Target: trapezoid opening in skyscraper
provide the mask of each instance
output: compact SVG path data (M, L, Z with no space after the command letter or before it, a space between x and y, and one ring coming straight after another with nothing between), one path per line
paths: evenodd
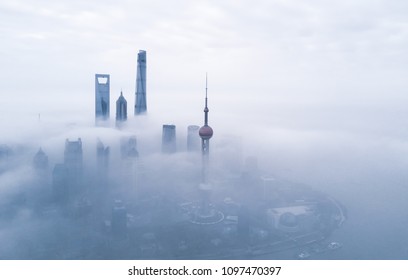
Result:
M107 74L95 74L95 113L96 123L101 120L104 121L108 120L110 115L110 76Z

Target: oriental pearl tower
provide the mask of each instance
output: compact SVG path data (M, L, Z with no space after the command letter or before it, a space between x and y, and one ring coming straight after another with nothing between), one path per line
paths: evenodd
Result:
M223 213L217 210L211 202L210 197L212 190L211 184L208 182L209 164L209 141L213 134L213 130L208 124L208 115L209 109L208 109L207 86L207 75L206 78L206 94L205 98L204 119L204 124L199 130L199 135L201 139L202 147L201 145L202 155L202 178L201 183L199 186L200 204L193 216L191 222L196 224L207 225L215 224L221 222L224 218Z
M205 98L204 119L204 126L202 126L199 130L199 137L200 135L202 146L201 144L202 158L202 184L207 184L208 182L208 176L209 154L209 147L210 139L213 135L213 130L208 124L208 113L209 111L208 106L207 89L208 91L207 84L207 74L206 77L206 94Z

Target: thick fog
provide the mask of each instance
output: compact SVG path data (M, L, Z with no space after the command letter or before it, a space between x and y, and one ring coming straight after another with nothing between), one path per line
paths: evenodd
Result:
M190 195L200 183L202 159L200 153L187 153L187 125L204 125L205 76L208 71L208 93L209 123L214 130L210 153L210 177L216 186L240 177L248 157L256 157L259 174L309 186L338 200L347 210L347 221L332 233L331 239L342 243L344 247L332 254L317 255L310 258L355 259L408 259L408 194L407 183L408 153L407 108L407 4L403 1L293 1L226 1L222 3L202 1L177 1L169 5L162 1L136 2L101 1L87 4L80 1L35 1L15 1L0 4L1 32L0 58L2 82L0 89L0 259L121 258L130 256L106 243L106 233L84 221L74 219L56 206L52 189L52 172L55 164L63 163L65 141L82 139L85 197L91 197L99 221L109 220L114 201L119 199L126 203L141 199L137 207L145 208L143 198L157 194L167 197L169 205L178 196ZM94 106L95 94L94 81L96 73L111 74L110 121L103 126L95 126ZM135 97L136 59L139 48L147 51L147 116L133 116ZM120 153L120 139L133 136L137 138L138 164L138 182L143 182L143 191L128 187L132 178L126 176ZM110 149L109 171L103 184L98 179L96 147L98 139ZM162 124L176 124L176 154L162 154ZM115 104L121 90L128 103L128 120L122 129L115 128ZM48 157L47 171L39 175L33 168L33 157L41 147ZM293 252L265 256L261 258L294 258ZM104 184L110 185L106 195L100 194L98 187Z

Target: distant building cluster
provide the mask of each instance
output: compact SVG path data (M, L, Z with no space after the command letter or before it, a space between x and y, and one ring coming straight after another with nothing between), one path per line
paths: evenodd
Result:
M224 219L223 213L214 208L211 202L212 188L208 181L209 165L209 142L214 133L208 122L208 114L207 77L206 80L204 116L204 126L190 125L187 129L187 152L197 152L201 149L202 158L201 165L201 183L196 190L197 194L201 197L200 202L195 207L191 222L199 224L217 223ZM81 137L74 141L66 139L63 163L56 163L52 172L52 182L53 196L56 202L68 204L74 201L82 201L80 205L89 205L88 201L84 204L83 198L89 190L87 186L87 181L84 177L83 150ZM120 138L120 178L136 191L140 186L141 170L136 136L128 136ZM95 118L97 126L106 124L110 117L110 74L95 74ZM140 115L147 113L146 92L146 51L139 51L137 62L136 85L134 115ZM96 183L101 192L106 189L109 181L109 174L111 170L111 149L98 138L96 146ZM164 155L177 153L176 126L172 124L164 124L162 128L162 142L161 151ZM126 208L120 200L116 200L112 212L112 220L109 224L113 232L122 231L126 228ZM116 102L116 127L121 129L128 118L127 103L122 91ZM40 147L32 162L36 170L46 170L48 165L48 157Z
M83 165L83 161L82 142L80 137L77 141L71 141L67 138L65 143L64 158L64 163L60 163L55 165L52 175L53 177L53 190L55 199L59 201L67 201L74 195L82 191L82 187Z
M115 258L115 252L122 257L133 258L155 258L159 259L188 258L236 259L244 256L263 255L309 244L323 240L346 219L343 209L335 200L305 187L279 180L271 176L261 176L256 157L248 157L240 172L217 171L221 173L230 173L217 181L210 166L210 143L214 133L209 123L208 85L206 76L203 126L189 125L187 129L186 145L188 152L179 167L176 126L172 124L162 125L161 156L153 158L149 165L152 170L146 171L143 166L143 153L139 154L138 139L132 133L117 139L117 144L106 145L105 139L97 139L92 159L84 161L89 152L81 138L65 140L63 159L53 166L52 173L48 171L49 160L47 155L41 147L33 158L32 167L42 180L41 184L49 186L44 180L51 173L51 202L38 211L42 216L52 215L53 208L65 217L73 218L90 238L83 238L74 245L67 245L58 240L59 253L69 258L71 253L69 246L85 246L87 250L80 248L79 253L88 252L91 256L99 248L105 248L96 253L98 258ZM110 118L110 74L95 74L95 114L96 126L104 126ZM146 90L146 51L138 51L134 115L141 115L147 113ZM116 128L126 131L127 102L121 91L116 103ZM4 162L8 162L14 153L7 145L0 145L0 173ZM43 252L32 245L30 252ZM182 169L192 167L191 174ZM98 237L101 241L96 247L94 242ZM230 164L238 163L225 160Z
M197 224L211 224L218 223L224 219L224 215L220 210L215 208L211 201L212 188L209 182L209 147L210 139L213 135L213 131L208 122L208 114L207 77L206 79L204 117L204 126L190 125L187 129L187 152L197 152L201 149L201 167L202 173L201 182L196 189L196 193L202 199L194 206L190 222ZM84 177L83 150L81 137L74 141L65 139L64 162L55 164L52 173L52 186L54 199L59 203L69 204L73 201L81 201L80 205L88 205L89 203L82 199L88 193L87 181ZM121 181L126 182L127 186L138 192L143 171L140 165L139 155L136 136L128 136L120 138L120 153L121 163L119 168ZM102 125L110 118L110 74L95 74L95 110L96 126ZM106 191L111 170L111 149L98 138L96 146L96 183L100 192ZM137 62L135 105L134 115L139 115L147 112L146 97L146 51L139 51ZM177 153L176 126L172 124L164 124L162 128L162 142L161 151L164 155ZM116 235L126 230L126 208L120 200L116 200L112 210L112 219L109 226ZM116 127L122 128L127 119L127 103L122 91L116 102ZM34 167L38 170L46 170L48 163L48 157L40 147L34 158Z
M110 117L110 74L95 74L95 119L96 125L103 125ZM145 114L147 112L146 89L146 51L140 50L138 54L137 63L136 84L135 99L134 114L137 115ZM127 102L123 95L122 90L116 102L116 126L120 128L127 119Z
M95 74L95 122L97 126L102 125L106 125L110 117L110 74ZM135 96L134 115L142 115L147 113L146 84L146 70L147 62L145 50L140 50L137 57L136 85ZM205 157L209 148L209 140L212 135L212 129L208 125L207 89L206 87L206 93L205 118L204 125L201 129L196 125L190 125L187 129L187 150L191 152L200 150L200 137L202 141L201 148ZM172 124L164 124L162 132L162 153L171 154L177 152L176 126ZM124 127L128 117L127 101L121 91L119 97L116 102L116 127L120 129Z

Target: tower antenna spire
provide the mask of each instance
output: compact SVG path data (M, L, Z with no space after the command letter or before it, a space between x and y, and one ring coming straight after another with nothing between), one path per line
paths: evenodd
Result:
M206 71L206 100L207 98L207 92L208 86L207 88L208 82L208 75Z
M205 99L204 118L204 125L200 128L199 133L200 138L201 136L202 142L202 147L203 163L204 161L203 168L203 182L207 182L207 175L206 177L208 161L209 149L209 141L212 136L213 136L213 132L212 128L208 125L208 113L209 111L207 102L208 98L207 96L208 90L208 76L206 72L206 95Z
M205 114L204 125L208 126L208 111L209 113L208 104L208 99L207 95L208 89L208 76L206 71L206 86L205 91L206 89L205 104L204 112Z

